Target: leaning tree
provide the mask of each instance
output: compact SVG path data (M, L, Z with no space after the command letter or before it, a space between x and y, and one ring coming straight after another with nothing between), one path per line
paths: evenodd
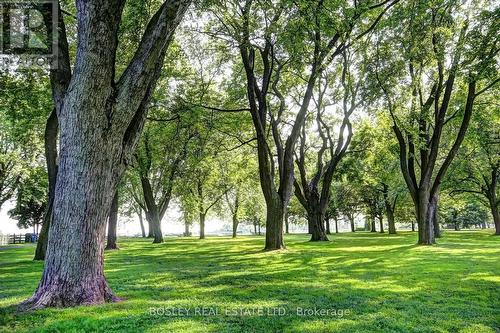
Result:
M59 129L59 160L53 207L53 215L49 232L44 271L38 287L33 296L23 303L23 308L32 309L54 306L69 306L100 303L117 300L107 283L103 270L103 256L106 219L109 214L112 199L118 184L135 148L144 123L150 98L163 65L166 51L175 30L189 5L190 0L168 0L163 3L149 21L135 53L120 76L115 69L117 48L120 42L118 33L125 4L124 0L90 1L76 0L77 29L78 33L76 57L72 74L67 73L60 92L60 99L56 106ZM65 35L60 30L60 39Z

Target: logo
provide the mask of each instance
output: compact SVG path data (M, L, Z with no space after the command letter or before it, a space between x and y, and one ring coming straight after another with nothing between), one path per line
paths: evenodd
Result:
M58 21L59 17L58 4L57 0L0 0L0 68L5 69L14 69L25 67L39 66L46 67L52 62L56 61L58 33ZM58 65L53 62L53 66Z

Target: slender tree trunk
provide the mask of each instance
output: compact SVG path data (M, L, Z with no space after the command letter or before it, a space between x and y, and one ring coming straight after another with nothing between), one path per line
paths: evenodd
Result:
M338 224L338 218L336 217L334 218L335 226L335 233L339 233Z
M44 219L39 237L38 236L37 246L35 252L34 260L44 260L45 258L47 247L49 230L53 215L53 208L57 175L57 145L58 123L56 108L54 108L47 120L44 137L45 153L48 176L48 198L47 209L44 215Z
M256 223L252 224L254 225L254 234L257 235L257 224Z
M289 217L288 210L287 208L285 215L284 214L285 229L285 233L288 234L289 234Z
M199 239L205 239L205 220L206 216L205 213L201 212L200 211L199 216L200 232Z
M384 233L383 219L383 215L382 212L379 216L379 223L380 231L378 232L383 233Z
M261 226L262 225L258 224L258 235L261 235Z
M434 237L436 238L440 238L442 234L441 233L439 221L439 216L438 212L439 204L439 193L436 193L432 199L430 204L434 207L433 210L433 217L432 215L434 230Z
M186 237L190 237L191 235L190 228L189 230L190 225L191 224L185 221L184 225L185 227L184 236Z
M456 231L460 231L460 227L459 222L457 218L457 212L455 211L453 211L452 218L453 218L454 226L454 230Z
M107 239L106 250L111 250L118 249L116 242L117 238L116 234L118 215L118 191L115 192L111 205L110 212L108 220L108 226Z
M375 216L371 216L369 217L370 219L370 228L371 226L370 232L376 232L376 225Z
M388 222L389 234L395 234L397 233L395 225L394 213L392 209L387 209L386 212Z
M161 229L161 219L159 209L155 201L153 192L148 176L141 176L141 182L143 193L144 198L147 209L147 219L150 227L148 236L151 235L154 237L153 243L163 243L163 235Z
M350 216L352 215L348 216L348 217L350 224L351 228L351 232L355 232L356 231L355 224L354 216Z
M237 234L237 230L239 222L237 217L236 214L233 214L232 221L232 238L236 238Z
M330 219L327 215L327 217L325 217L325 224L326 232L327 236L329 234L331 234L330 225Z
M138 215L140 224L142 237L145 238L146 236L144 224L143 222L142 209L139 209L137 215Z
M412 220L411 225L411 231L413 232L417 231L415 229L415 221Z
M394 200L394 204L392 204L390 199L389 198L389 187L385 184L383 184L384 188L383 193L384 191L384 200L385 210L388 222L389 235L390 234L396 234L396 229L395 224L394 213L396 202L396 200Z

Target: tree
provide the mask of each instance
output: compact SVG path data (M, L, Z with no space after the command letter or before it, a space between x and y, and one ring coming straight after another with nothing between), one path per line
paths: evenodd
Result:
M308 213L308 221L311 228L311 241L328 241L324 223L330 199L331 185L339 163L347 152L353 133L349 118L360 103L357 97L360 85L352 82L356 80L352 76L349 66L353 60L344 50L340 67L341 85L341 91L333 93L343 96L341 101L343 114L337 140L333 139L331 131L332 126L327 124L325 120L325 107L327 103L325 94L329 84L327 75L325 75L324 88L320 87L319 95L317 99L316 124L321 141L321 147L317 150L316 165L313 176L308 180L307 174L306 149L306 136L305 121L302 128L296 161L300 177L294 180L295 194ZM335 104L335 100L329 103Z
M392 22L400 26L402 21L408 30L396 32L390 24L379 30L377 36L378 40L375 55L374 80L383 92L385 103L393 121L393 129L400 148L400 169L413 200L419 228L418 243L424 245L434 244L439 231L437 215L441 183L465 136L477 97L492 87L498 80L495 67L497 60L495 56L498 52L498 25L494 23L499 12L471 8L453 1L442 0L429 6L410 2L394 15ZM448 141L451 145L443 146ZM468 12L474 15L464 15Z
M242 5L236 1L220 3L213 12L221 27L210 34L217 36L223 35L237 45L245 75L246 96L257 139L257 151L259 166L259 176L267 207L266 224L266 251L284 248L283 233L283 219L293 190L294 178L294 149L312 99L314 89L323 69L354 42L372 30L383 14L397 2L368 3L358 6L356 1L353 8L339 2L319 0L312 11L310 1L296 1L290 9L288 2L264 3L248 0ZM288 115L282 77L289 64L295 64L299 78L305 76L306 84L301 87L301 94L298 111L290 117L293 121L286 131L282 130ZM373 12L378 12L373 21L367 20ZM297 34L290 34L291 30Z
M456 194L467 193L477 196L490 210L495 226L495 234L500 235L500 191L498 186L500 175L500 138L496 129L500 127L500 118L494 106L493 99L495 95L493 90L490 98L487 103L482 103L473 117L473 124L465 139L465 143L458 155L459 158L448 178L447 181L451 196L455 196Z
M30 179L31 184L33 175L32 168L38 170L39 162L43 151L41 140L43 134L40 130L47 112L50 107L50 100L47 95L49 89L47 80L44 80L43 73L34 70L14 73L4 72L0 73L0 83L2 95L0 103L0 210L4 203L15 197L17 188L21 185L23 178Z
M25 302L22 307L32 309L54 306L69 306L100 303L117 300L108 285L103 273L103 241L106 218L109 214L113 195L134 150L143 126L149 101L165 57L166 50L179 23L190 1L167 1L162 4L150 21L130 63L116 81L115 69L116 51L119 43L118 32L124 5L123 1L79 1L77 3L78 33L77 52L74 71L60 107L56 108L60 130L59 161L55 190L54 209L49 235L44 271L39 285L33 296Z
M21 228L26 228L33 227L33 232L38 234L39 226L43 223L43 219L47 204L46 199L46 191L47 187L45 171L43 167L38 166L31 169L28 175L24 176L18 185L16 203L15 207L8 212L11 218L18 220L18 226Z

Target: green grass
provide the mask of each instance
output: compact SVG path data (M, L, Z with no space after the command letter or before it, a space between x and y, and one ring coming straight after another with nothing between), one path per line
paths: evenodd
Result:
M134 239L120 239L121 250L106 253L105 269L107 278L115 293L126 300L119 303L64 309L50 309L20 314L15 312L15 305L31 295L36 287L42 270L42 263L31 261L34 248L28 245L0 251L0 331L9 332L306 332L457 332L465 333L498 332L500 325L500 238L483 231L473 232L446 232L437 246L427 247L416 246L416 234L407 232L393 236L365 233L332 235L330 243L310 243L306 235L286 236L287 250L268 253L262 251L263 237L241 237L237 239L218 237L201 241L194 238L169 238L161 245L150 244L150 240ZM343 316L297 316L296 307L325 309L348 310ZM189 308L192 315L181 317L149 314L151 308ZM224 312L239 309L262 309L265 315L232 316ZM218 315L202 316L193 313L196 307L219 311ZM284 316L267 315L267 309L282 308L287 312Z

